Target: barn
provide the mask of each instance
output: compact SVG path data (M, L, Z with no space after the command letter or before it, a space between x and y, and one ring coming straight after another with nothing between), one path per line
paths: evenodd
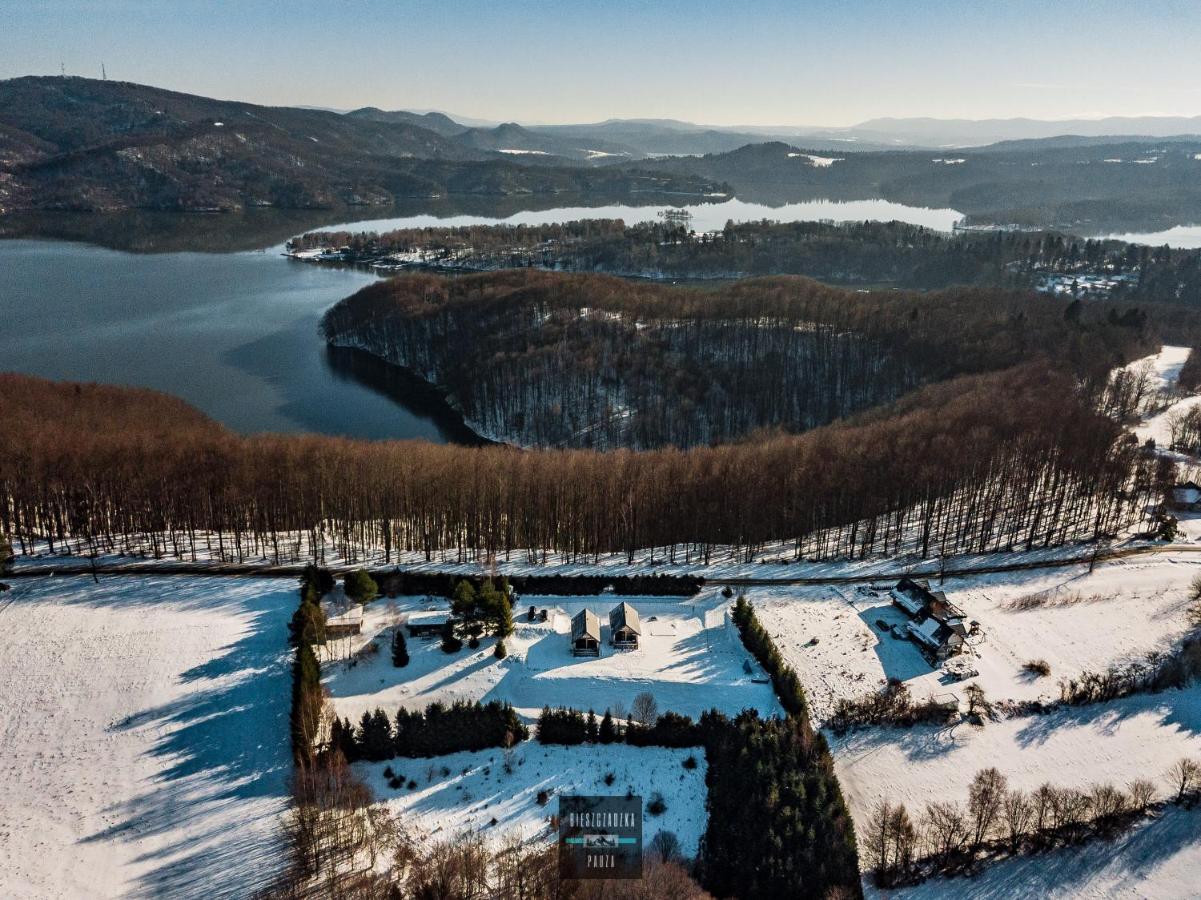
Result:
M600 656L600 649L601 629L599 617L591 610L585 609L575 615L571 622L571 645L573 656Z
M353 604L349 608L334 615L327 615L324 632L326 639L337 638L361 634L363 622L363 609L361 605Z
M611 610L609 615L610 633L610 644L617 649L638 649L641 632L640 617L636 610L628 603L623 602Z
M449 611L433 610L413 613L409 616L405 624L411 637L430 638L437 637L442 634L446 624L450 619Z

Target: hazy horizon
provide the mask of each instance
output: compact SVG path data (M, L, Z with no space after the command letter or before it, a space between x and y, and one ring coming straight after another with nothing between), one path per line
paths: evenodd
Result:
M1068 2L1053 4L1023 0L1000 5L927 0L900 8L887 0L739 5L711 2L642 4L624 0L597 6L580 2L447 5L417 2L330 5L301 0L291 3L95 3L84 0L48 0L37 5L0 0L0 78L57 73L100 77L102 62L110 79L139 82L195 94L273 105L438 110L469 118L537 124L596 122L614 118L676 119L717 126L842 127L881 117L1087 119L1115 116L1192 116L1201 113L1201 57L1192 45L1201 29L1201 8L1172 0Z

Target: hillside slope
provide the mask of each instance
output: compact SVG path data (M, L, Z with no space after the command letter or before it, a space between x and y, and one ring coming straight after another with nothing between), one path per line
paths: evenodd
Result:
M450 194L539 194L650 191L705 193L713 187L705 180L671 173L597 172L565 165L528 167L502 154L475 148L408 121L384 121L320 110L270 107L204 98L135 84L74 78L28 77L0 82L0 212L24 209L111 210L123 209L224 210L251 207L311 208L387 204L401 198L441 197Z

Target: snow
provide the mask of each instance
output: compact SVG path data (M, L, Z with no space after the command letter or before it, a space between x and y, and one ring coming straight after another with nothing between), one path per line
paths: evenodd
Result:
M750 706L764 715L783 715L765 674L746 652L727 613L729 601L712 590L701 598L623 597L532 597L518 601L514 634L505 640L509 655L502 661L493 656L494 638L483 638L479 650L445 654L437 639L408 638L409 666L396 669L390 659L391 629L400 623L446 609L445 601L411 597L376 601L366 607L364 635L334 641L325 649L324 680L337 714L357 721L368 710L422 709L434 701L497 700L511 703L522 718L532 725L543 706L562 706L626 716L637 694L648 691L656 698L659 712L674 711L694 718L714 707L732 716ZM574 747L542 746L533 738L514 747L507 773L504 750L466 752L426 759L395 759L386 763L358 764L377 798L418 835L437 839L468 830L484 831L489 840L499 842L518 832L524 840L546 839L545 820L556 808L537 805L537 792L595 794L632 792L648 801L655 791L663 794L668 808L660 819L646 814L643 837L649 842L660 829L675 832L684 854L693 856L705 827L704 751L697 749L635 748L620 744ZM638 610L644 627L638 650L617 651L609 646L608 610L624 599ZM569 646L570 618L582 609L591 609L603 622L601 657L573 657ZM526 622L529 602L548 611L547 622ZM390 788L382 772L388 766L407 783L403 789ZM691 755L700 765L686 770L682 762ZM610 771L615 776L612 786L603 781Z
M4 749L0 764L5 799L0 804L0 896L27 898L146 896L196 897L247 896L265 885L284 859L276 827L286 803L285 780L291 769L287 724L290 685L284 634L296 598L293 583L273 580L127 576L100 580L81 577L18 579L0 618L8 627L6 652L0 656L0 714Z
M1164 345L1159 352L1136 360L1123 368L1136 372L1146 371L1150 382L1149 387L1157 393L1169 393L1175 389L1180 371L1190 352L1190 348L1186 346L1172 346Z
M700 749L639 748L621 745L563 747L528 741L514 747L510 760L511 773L506 771L504 750L462 752L429 759L395 759L385 763L356 763L377 798L418 837L430 841L445 839L464 831L481 831L493 846L518 833L523 840L551 838L546 818L557 813L557 796L564 794L598 795L631 793L644 801L643 843L648 845L658 831L671 831L679 838L683 855L694 857L706 824L705 753ZM389 766L397 777L418 782L415 788L390 788L382 772ZM667 809L660 817L645 812L645 806L655 792L662 793ZM544 807L537 804L537 794L545 789L552 797ZM684 768L683 762L690 756L699 764L693 769ZM612 786L604 782L608 773L614 775Z
M1196 896L1198 875L1201 870L1201 844L1196 840L1201 831L1201 809L1186 810L1174 808L1111 841L1097 841L1081 846L1038 855L1015 858L991 866L973 878L950 880L936 879L909 889L888 892L887 897L901 897L907 900L940 900L952 894L964 900L1068 900L1171 900ZM868 896L886 896L868 887Z
M961 158L935 158L931 160L933 163L947 165L959 165L965 163L967 159Z
M825 721L839 699L859 697L881 688L889 678L903 681L916 699L952 693L961 698L968 684L978 683L992 701L1058 699L1058 680L1138 658L1171 644L1188 629L1188 586L1201 569L1201 560L1195 553L1122 559L1098 566L1092 574L1076 570L1047 570L953 578L931 588L944 590L949 600L964 609L968 621L979 621L981 634L968 637L968 650L959 657L980 673L970 680L955 681L942 670L931 667L911 640L894 637L877 622L903 630L910 617L893 605L885 583L869 587L753 587L746 593L788 662L796 668L806 688L816 720ZM1024 662L1042 658L1051 665L1051 677L1034 678L1022 669Z
M376 602L367 607L362 635L330 642L325 654L334 661L323 666L325 681L337 713L356 722L363 712L380 707L393 714L397 708L423 709L433 702L449 703L459 699L510 702L525 721L534 722L543 706L568 706L601 715L606 708L629 710L636 695L648 690L655 696L660 712L671 711L695 718L712 707L734 716L748 706L766 715L783 713L769 684L752 682L765 676L744 649L732 623L725 616L727 601L714 591L700 598L605 597L601 598L530 597L520 601L515 613L515 633L506 640L507 658L499 661L493 654L496 639L484 638L476 651L465 647L456 654L444 654L437 639L408 638L409 666L393 668L390 656L391 626L407 615L423 613L431 605L418 597ZM609 647L608 610L622 599L631 603L641 614L644 631L639 649L626 652ZM592 608L603 624L601 657L573 657L569 644L570 618L582 608ZM527 622L525 612L530 603L549 610L548 622ZM377 651L364 653L361 648L374 643ZM445 610L445 601L431 604Z
M530 155L545 156L549 155L546 151L526 149L507 148L505 149L499 149L497 152L514 155Z
M827 168L838 162L844 161L844 158L832 158L797 152L790 152L787 154L789 158L803 158L808 160L813 168Z
M874 805L881 799L904 803L912 813L920 812L928 801L950 799L965 803L970 780L979 769L994 766L1007 777L1010 786L1030 791L1044 783L1079 788L1109 781L1120 787L1139 777L1155 781L1162 799L1167 793L1166 769L1181 756L1201 757L1201 685L1186 690L1130 697L1115 702L1063 709L1046 715L986 722L983 727L961 724L950 727L919 726L905 731L874 729L831 738L837 776L855 821L866 822ZM1193 860L1201 859L1200 831L1194 831L1188 852Z
M1190 348L1179 346L1165 346L1159 353L1139 360L1127 367L1137 372L1146 372L1156 399L1153 407L1163 407L1142 420L1133 430L1141 444L1153 438L1158 449L1164 450L1171 445L1171 423L1176 419L1201 402L1201 396L1195 395L1178 397L1177 383L1180 371L1190 352ZM1180 461L1185 460L1177 454L1172 455Z

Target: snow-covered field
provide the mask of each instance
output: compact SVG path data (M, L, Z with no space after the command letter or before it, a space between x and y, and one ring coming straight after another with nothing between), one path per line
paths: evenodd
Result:
M1043 715L1008 719L979 726L964 723L948 727L918 726L908 730L870 729L830 738L839 780L856 821L865 821L876 802L884 798L904 803L913 811L920 811L927 801L948 799L966 802L969 782L979 769L994 766L1006 775L1011 786L1030 790L1045 782L1067 787L1082 787L1104 781L1123 786L1138 777L1156 780L1163 796L1167 788L1164 776L1169 766L1183 755L1201 759L1201 685L1184 690L1129 697L1115 702L1068 708Z
M1197 897L1201 866L1201 810L1170 809L1161 817L1142 824L1128 834L1074 848L1008 860L987 868L972 879L933 880L901 892L868 891L869 896L902 896L908 900L945 900L948 896L968 900L1154 900L1184 900Z
M512 835L553 840L547 825L547 818L557 812L558 794L602 795L631 793L644 799L643 837L647 845L659 831L670 831L678 837L682 854L693 857L705 828L706 768L704 751L687 749L639 748L617 745L598 747L545 746L529 740L513 748L506 772L506 753L501 750L457 753L430 759L397 759L386 763L356 764L374 791L416 837L431 840L447 839L463 831L479 831L491 842L500 843ZM644 808L656 792L662 795L667 809L659 816L653 816ZM388 767L407 784L399 789L390 788L383 772ZM545 790L550 796L545 807L537 803L538 793ZM698 766L685 769L684 761L691 756ZM418 782L414 790L407 787L408 779ZM612 785L606 784L606 776L612 774Z
M766 678L749 655L723 613L729 602L712 589L695 598L602 598L528 597L515 616L516 632L505 642L509 657L500 661L493 656L495 640L486 637L476 651L465 647L456 654L444 654L438 640L409 639L410 664L402 669L391 666L389 625L399 617L434 606L446 608L445 602L425 603L419 598L402 598L390 606L384 599L369 605L359 646L374 641L380 650L373 655L360 656L353 665L343 662L324 665L325 679L337 713L356 721L363 711L381 707L391 714L401 707L420 709L436 701L473 700L510 702L527 721L535 719L543 706L567 706L600 714L607 708L629 710L635 696L647 690L655 696L660 713L668 710L694 717L715 707L731 715L751 706L765 715L782 713L770 685L751 680ZM639 650L617 652L608 646L608 610L622 599L628 600L640 613L644 632ZM573 657L569 644L570 617L586 606L596 612L603 623L601 657ZM551 611L546 623L527 623L523 610L531 603Z
M712 589L697 598L531 597L521 602L505 660L494 658L495 639L485 638L478 649L445 654L438 640L409 639L410 665L394 668L390 656L391 629L408 615L448 604L414 597L377 601L367 607L362 636L331 643L323 670L335 711L355 723L364 711L380 707L392 714L400 707L420 709L436 701L472 700L509 702L531 724L546 705L626 714L638 693L651 692L660 709L696 717L714 706L732 716L750 706L767 715L783 713L766 677L746 651L725 613L730 602ZM660 829L675 833L686 856L694 855L705 826L705 767L703 751L604 745L580 747L542 746L533 739L515 747L506 772L504 750L496 750L359 765L376 795L420 838L435 839L475 830L498 842L517 832L525 839L545 837L546 818L556 810L553 796L563 793L599 794L632 792L648 802L655 792L663 794L668 810L659 818L645 813L644 838L649 842ZM608 646L608 610L623 598L640 612L643 632L639 649L617 652ZM603 623L601 657L573 657L569 646L570 617L585 607L597 613ZM530 602L549 611L547 622L527 622L524 611ZM407 783L400 790L390 788L383 772L387 766ZM537 804L537 794L546 789L553 797L545 808ZM695 769L685 769L682 761L691 756L699 762Z
M285 779L291 767L287 727L289 688L285 628L296 598L292 583L275 580L159 577L86 578L18 579L0 616L7 642L0 660L0 791L0 896L7 898L246 897L270 879L284 858L277 836L278 817L286 802Z
M961 658L980 674L958 683L930 665L910 640L895 638L878 624L904 624L908 618L891 603L886 591L854 586L798 587L752 587L747 592L783 654L803 678L816 718L825 719L839 698L859 696L880 689L889 678L904 682L915 698L962 693L968 684L978 683L992 701L1058 698L1058 680L1145 656L1146 652L1167 647L1188 629L1188 592L1191 581L1201 572L1201 554L1180 554L1115 560L1088 573L1084 567L949 578L940 587L971 621L980 622L980 635L969 639L969 650ZM1024 662L1043 659L1052 667L1049 677L1036 677L1023 670Z

